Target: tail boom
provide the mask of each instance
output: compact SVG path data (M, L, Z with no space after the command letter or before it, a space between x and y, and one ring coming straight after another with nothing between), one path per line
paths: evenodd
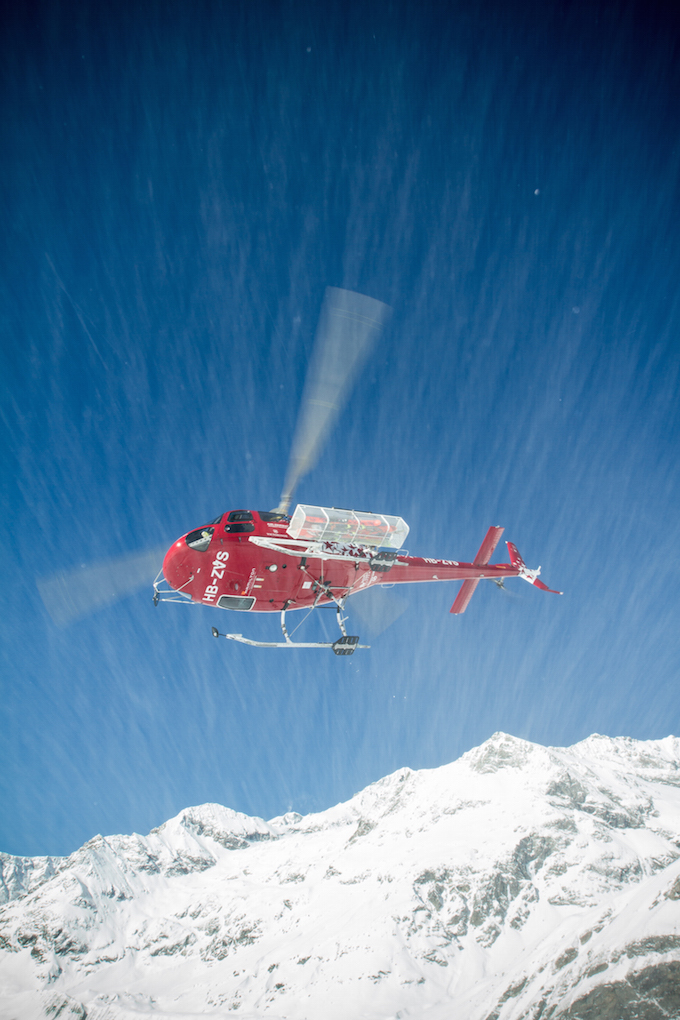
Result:
M489 562L504 531L502 527L490 527L473 562L467 563L457 561L414 557L399 554L387 577L383 574L377 583L390 584L455 580L463 582L450 611L458 616L465 611L481 579L492 579L501 585L506 578L519 576L545 591L561 594L547 587L538 577L540 569L532 570L526 567L514 543L507 542L511 563L490 564Z

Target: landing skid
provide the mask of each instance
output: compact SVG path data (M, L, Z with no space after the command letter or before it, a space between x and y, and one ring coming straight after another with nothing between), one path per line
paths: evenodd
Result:
M344 624L346 619L342 614L342 606L338 603L337 616L338 622L341 632L341 637L334 642L298 642L291 639L286 628L285 617L286 609L281 611L281 627L285 641L275 642L259 641L245 637L241 634L230 633L221 634L215 626L211 628L213 637L217 638L221 637L251 646L267 648L331 648L336 655L352 655L357 648L368 649L370 645L360 645L358 636L347 635Z

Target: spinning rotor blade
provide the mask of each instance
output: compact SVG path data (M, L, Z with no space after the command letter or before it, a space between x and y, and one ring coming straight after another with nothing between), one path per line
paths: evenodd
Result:
M326 290L315 341L315 345L307 376L289 461L285 483L278 508L278 512L286 512L291 502L293 492L299 479L314 467L323 443L346 399L352 382L391 313L391 308L382 302L358 293L329 286Z
M408 609L408 600L390 589L383 589L380 585L376 585L352 595L347 599L346 608L349 613L355 612L369 632L375 638L382 633L396 621Z
M38 590L54 623L61 627L135 592L143 586L152 584L162 565L166 547L156 549L90 565L69 571L61 571L37 581Z

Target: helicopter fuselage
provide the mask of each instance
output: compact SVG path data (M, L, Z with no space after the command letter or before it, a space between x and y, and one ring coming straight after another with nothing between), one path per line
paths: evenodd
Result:
M336 602L375 585L458 580L476 581L485 578L503 579L520 575L520 569L512 564L467 563L446 559L419 558L397 551L385 551L358 542L313 541L289 538L290 517L280 513L239 510L226 513L214 521L179 538L167 552L163 566L164 577L170 586L196 603L240 611L265 612L304 609Z

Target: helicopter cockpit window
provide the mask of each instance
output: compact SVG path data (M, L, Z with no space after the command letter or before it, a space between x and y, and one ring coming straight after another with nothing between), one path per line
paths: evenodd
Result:
M250 511L233 511L229 513L225 527L225 531L232 533L250 532L254 530L253 515Z
M197 529L186 536L186 542L189 548L199 552L207 551L211 541L214 531L214 527L206 527Z
M222 518L225 515L221 514L219 516L207 523L210 525L217 525L221 522Z

